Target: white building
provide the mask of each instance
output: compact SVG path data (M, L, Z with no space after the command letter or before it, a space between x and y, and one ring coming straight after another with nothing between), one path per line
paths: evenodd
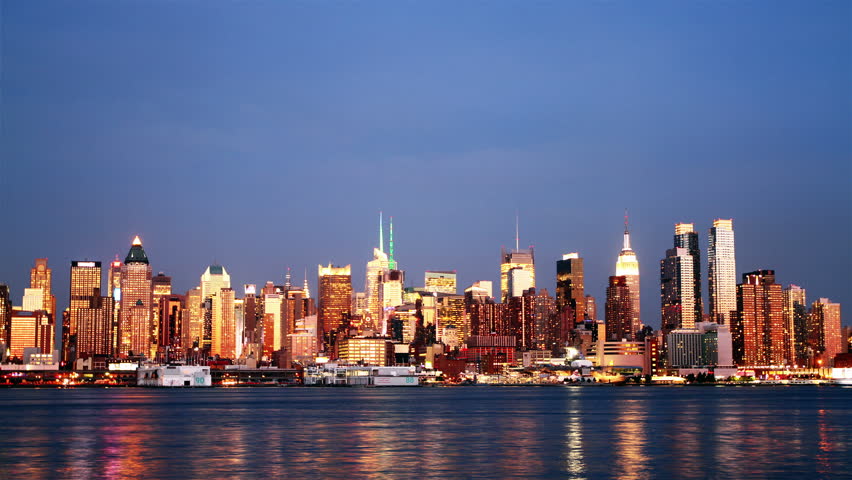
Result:
M212 378L210 372L210 368L206 366L196 366L171 365L167 366L142 366L137 369L137 386L160 387L212 387Z
M737 310L736 285L736 268L734 234L732 223L732 219L717 219L710 230L709 235L708 258L708 282L711 319L719 324L730 325L730 313Z

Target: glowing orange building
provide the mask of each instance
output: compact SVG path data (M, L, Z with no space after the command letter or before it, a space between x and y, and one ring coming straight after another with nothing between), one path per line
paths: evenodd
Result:
M152 287L152 270L138 235L133 241L121 271L120 283L121 289L119 334L120 338L120 356L128 356L131 352L135 355L149 355L151 343L151 321L153 296Z
M737 309L731 323L734 360L737 365L755 366L766 365L780 365L792 362L788 357L789 349L787 349L784 307L784 298L781 285L775 283L775 274L773 270L760 270L743 274L743 283L737 286Z
M339 328L350 314L352 293L351 274L351 264L344 267L335 267L330 264L326 267L319 264L318 269L319 296L317 305L319 334L323 335Z

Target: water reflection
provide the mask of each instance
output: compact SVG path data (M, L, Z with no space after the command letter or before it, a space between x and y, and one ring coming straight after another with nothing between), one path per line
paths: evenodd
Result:
M244 389L193 391L105 390L67 391L0 391L0 464L9 478L329 478L623 478L627 479L707 477L746 478L805 478L835 476L850 469L848 449L852 420L847 393L842 389L660 388L631 387L477 388L435 389Z

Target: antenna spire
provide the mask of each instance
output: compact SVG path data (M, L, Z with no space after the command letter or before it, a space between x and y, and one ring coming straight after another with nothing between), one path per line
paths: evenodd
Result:
M625 228L624 233L624 238L623 251L631 250L630 241L629 227L628 220L628 212L625 207L624 224Z
M519 250L519 214L517 208L516 210L516 236L515 240L516 246L515 251Z
M384 252L383 230L383 213L384 212L380 211L379 226L379 251Z
M396 270L396 263L394 257L394 251L393 228L393 218L391 215L389 225L389 268L392 270Z

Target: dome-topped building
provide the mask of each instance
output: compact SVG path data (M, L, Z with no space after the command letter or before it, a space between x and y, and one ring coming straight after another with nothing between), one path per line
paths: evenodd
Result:
M149 264L149 261L145 252L142 246L141 238L137 235L134 239L125 260L125 264L138 263Z

